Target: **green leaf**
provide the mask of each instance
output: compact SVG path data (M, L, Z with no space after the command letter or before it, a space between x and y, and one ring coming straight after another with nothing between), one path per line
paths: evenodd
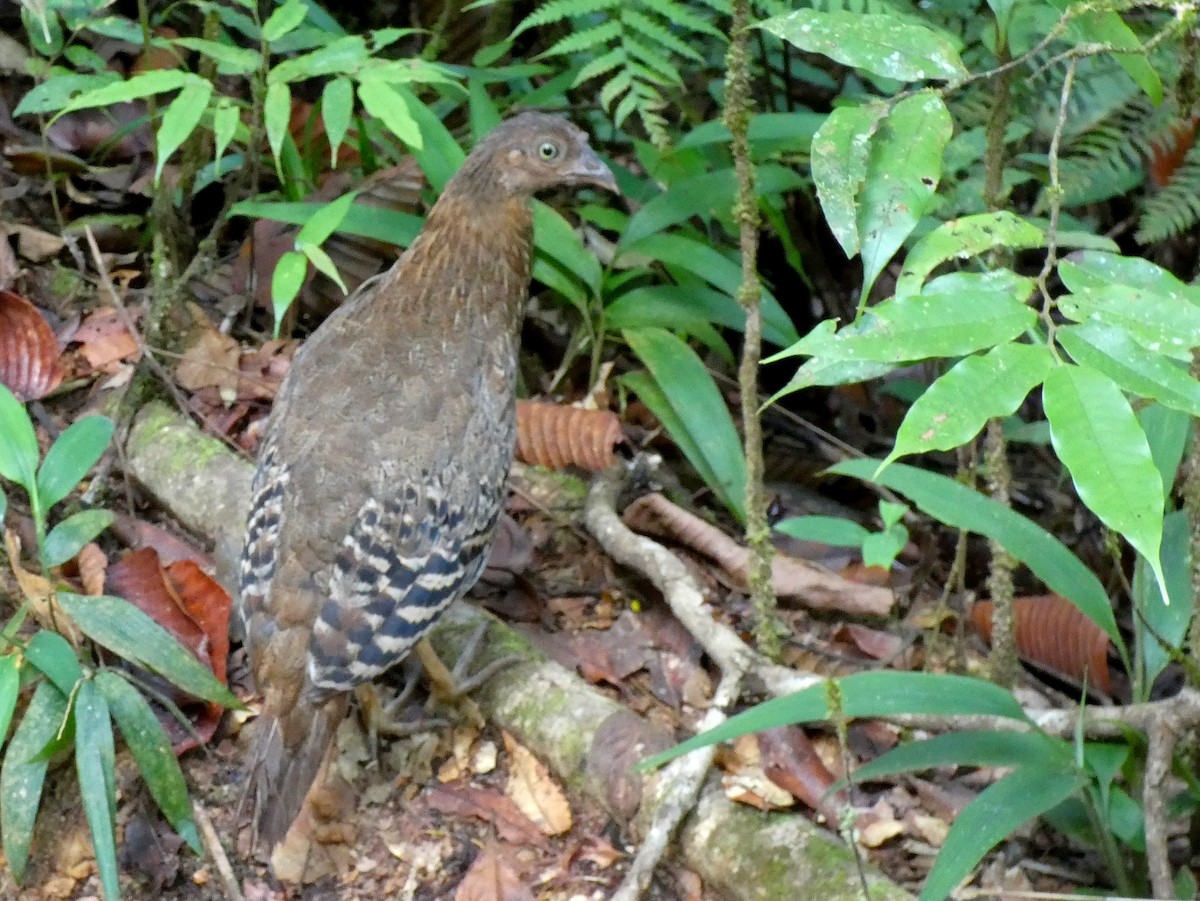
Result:
M623 332L624 338L650 372L670 410L668 417L674 429L659 415L681 450L721 500L740 520L744 521L745 464L742 447L725 402L701 360L687 344L665 329L649 328ZM654 407L660 397L641 398L658 415Z
M962 217L943 223L920 240L908 254L895 289L895 296L899 297L920 292L922 285L937 266L952 259L966 259L999 248L1018 250L1039 247L1045 245L1045 234L1041 228L1006 210L1001 210Z
M806 51L825 55L838 62L882 77L903 81L935 80L950 81L964 78L968 74L955 47L945 34L908 20L887 14L875 14L846 10L799 9L761 22L760 27Z
M250 75L258 69L261 61L258 53L232 44L191 37L176 37L171 39L171 43L201 53L217 63L217 73L223 75Z
M263 25L262 34L263 39L269 43L276 41L297 28L302 24L307 16L307 6L304 0L286 0L286 2L276 8Z
M1044 345L1009 343L994 348L986 354L967 356L941 376L913 403L898 430L894 448L881 466L886 466L903 455L956 448L973 439L990 419L1008 416L1017 410L1031 391L1042 382L1055 362L1050 350Z
M17 116L53 112L63 108L75 97L108 85L123 83L119 73L106 71L94 74L70 73L56 74L39 84L33 86L22 98L11 114Z
M594 254L585 249L579 236L563 216L542 202L535 202L533 207L535 243L537 250L553 259L565 270L587 286L594 297L600 293L601 267Z
M180 89L189 84L209 84L196 75L175 69L153 70L135 75L123 81L113 82L80 94L71 100L54 118L79 109L110 106L120 103L144 98L166 92Z
M773 525L773 529L798 539L845 547L860 547L862 543L871 533L859 523L850 520L829 516L809 515L783 519Z
M1060 366L1051 371L1043 385L1043 405L1050 425L1053 448L1070 473L1080 498L1106 526L1124 536L1146 559L1156 577L1163 595L1167 595L1160 559L1163 512L1163 484L1144 433L1123 393L1111 379L1096 371L1076 366Z
M967 877L988 851L1028 821L1052 808L1075 793L1084 783L1084 776L1071 766L1046 762L1022 767L987 788L957 816L921 892L920 901L937 901L948 896Z
M710 323L740 331L745 327L745 312L735 300L725 293L699 286L661 285L638 286L622 293L605 306L606 323L610 329L617 330L655 325L677 331L689 332L695 323Z
M953 132L952 119L942 100L935 93L923 92L898 102L873 138L866 176L857 209L857 224L864 270L864 282L859 305L865 302L879 274L923 216L936 191L941 171L942 153Z
M1021 335L1036 323L1037 313L1024 303L1033 281L1000 269L986 274L956 273L933 280L922 294L890 299L866 310L858 321L847 325L831 336L824 322L786 351L768 359L770 363L786 355L803 354L834 360L861 362L904 362L936 357L959 356L1007 342Z
M84 676L74 648L63 636L55 632L44 629L35 633L26 646L25 653L26 660L47 677L66 696L70 696L75 686Z
M1181 299L1192 305L1200 306L1200 287L1183 282L1170 272L1144 258L1122 256L1115 253L1088 251L1072 256L1071 260L1060 263L1059 274L1065 285L1074 293L1117 285L1144 289L1148 292L1174 299Z
M860 250L857 199L866 178L872 140L880 124L888 114L887 106L879 101L859 106L843 106L833 110L813 138L810 155L812 176L827 223L848 257L854 257Z
M285 83L273 83L268 86L264 106L264 121L269 145L278 170L284 141L287 136L292 104L290 87Z
M347 288L331 257L321 248L314 244L297 242L299 250L313 266L331 280L342 290L343 294L349 293Z
M1113 49L1113 58L1155 105L1161 104L1163 99L1163 86L1161 78L1150 62L1141 41L1135 32L1126 24L1118 13L1110 11L1089 11L1078 14L1080 10L1072 10L1073 14L1067 20L1068 27L1067 35L1080 44L1100 44ZM1067 0L1052 0L1052 5L1061 12L1066 12L1069 7Z
M241 704L196 657L146 614L123 599L109 596L85 597L69 592L59 592L58 599L63 609L88 637L122 657L157 673L188 693L202 699L215 702L227 707L240 708Z
M353 87L349 79L343 77L330 80L326 85L322 93L321 112L331 151L331 166L336 167L339 147L347 134L354 106Z
M361 82L358 88L358 95L366 111L381 122L390 132L403 141L415 152L424 147L421 131L407 103L393 86L381 81Z
M945 733L925 740L903 743L856 770L852 780L857 783L876 780L884 776L950 766L998 767L1014 768L1055 759L1068 766L1073 760L1073 751L1068 743L1039 732L1010 732L980 730Z
M881 531L869 534L862 543L862 557L864 565L890 569L896 558L909 542L909 530L901 524L892 524Z
M42 551L42 563L48 567L57 566L75 557L84 546L112 524L115 516L109 511L101 509L86 509L78 512L61 521L47 534Z
M20 657L15 652L0 656L0 746L3 745L11 724L20 688Z
M420 143L415 145L410 142L410 149L433 188L440 192L465 159L466 154L442 121L433 111L406 87L394 84L393 89L404 101L420 133Z
M928 515L949 526L977 533L997 541L1026 566L1053 591L1064 596L1107 633L1119 647L1123 645L1105 589L1095 575L1053 535L1009 508L945 476L895 462L872 480L879 463L870 459L846 460L826 470L831 474L846 475L884 485L909 499Z
M296 244L305 243L320 245L341 226L358 193L351 191L330 202L321 205L319 210L302 226L296 237Z
M785 725L818 722L829 718L829 683L833 683L841 699L841 713L848 718L891 716L903 714L926 715L991 715L1028 723L1028 718L1010 692L986 681L964 676L896 671L877 671L859 673L814 685L797 693L769 700L729 719L719 726L641 762L638 768L643 770L659 766L687 752L751 733Z
M220 160L236 133L240 120L240 114L238 108L227 98L220 98L213 113L213 124L215 151L215 159Z
M46 511L67 496L79 483L99 459L111 440L114 427L112 420L102 416L88 416L78 420L62 432L47 452L37 475L37 488L42 506Z
M401 246L408 246L421 230L423 222L421 218L411 214L360 204L351 207L338 230L342 233L362 236ZM266 218L301 226L319 212L323 205L316 203L303 203L252 201L241 201L231 208L230 215L237 215Z
M74 703L76 726L75 759L84 810L90 829L103 895L108 899L118 899L119 891L115 838L115 758L114 741L107 703L90 679L80 684Z
M4 384L0 384L0 476L21 485L32 497L36 494L36 476L39 454L39 448L32 424L24 407Z
M1155 400L1164 405L1194 416L1200 416L1200 383L1190 375L1184 366L1146 348L1137 342L1121 327L1092 319L1079 325L1065 325L1056 330L1055 338L1079 365L1101 372L1129 392Z
M1139 558L1135 567L1132 591L1138 615L1135 619L1139 677L1136 681L1139 696L1134 700L1149 700L1150 690L1157 678L1171 661L1171 650L1181 650L1193 612L1191 593L1192 558L1186 512L1176 511L1166 515L1163 522L1162 555L1164 577L1169 593L1169 601L1164 598L1156 582L1150 575L1144 559Z
M134 758L152 796L166 819L197 854L203 853L194 819L186 783L169 741L151 707L136 689L114 671L105 669L96 674L94 682L108 704L111 713Z
M48 760L39 756L40 751L56 736L66 717L68 708L67 697L49 681L42 681L38 685L21 721L7 747L0 770L0 830L9 867L18 884L23 880L35 821L39 809Z
M165 162L183 143L191 134L203 117L213 93L213 86L209 81L188 82L166 109L156 136L156 156L154 184L158 185Z
M281 256L273 273L271 291L275 322L275 334L277 338L283 317L301 289L307 274L308 260L305 255L297 251L288 251Z
M355 73L369 57L365 42L362 36L355 35L340 37L313 51L281 62L272 68L268 76L268 83L272 84L303 80L329 75L345 75Z

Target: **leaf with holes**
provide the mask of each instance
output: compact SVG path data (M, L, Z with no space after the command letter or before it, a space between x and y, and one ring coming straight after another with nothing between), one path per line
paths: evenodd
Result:
M857 199L866 178L872 139L888 111L884 103L871 103L858 106L843 106L832 111L813 137L810 156L812 176L827 223L848 257L854 257L860 250Z

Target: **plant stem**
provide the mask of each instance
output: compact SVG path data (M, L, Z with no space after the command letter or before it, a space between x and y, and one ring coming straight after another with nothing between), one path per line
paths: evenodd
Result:
M734 0L732 8L732 37L726 59L726 102L723 119L731 134L737 189L734 214L738 224L742 271L738 300L746 316L743 346L738 375L746 468L745 502L747 543L751 553L748 571L750 598L756 619L755 631L759 650L773 659L779 656L781 630L775 614L775 597L771 581L772 546L766 516L761 427L758 408L757 372L761 356L761 293L757 271L759 214L756 191L754 166L751 160L747 134L752 106L748 50L750 15L749 0Z

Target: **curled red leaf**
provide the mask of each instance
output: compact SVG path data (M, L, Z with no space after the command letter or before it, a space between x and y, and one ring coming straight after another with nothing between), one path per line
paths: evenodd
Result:
M0 290L0 382L7 386L20 400L27 401L44 397L61 383L63 376L58 345L54 333L40 312L24 297L7 290Z
M614 413L604 410L588 410L564 405L526 401L517 401L518 458L527 463L557 469L573 466L592 471L601 471L613 464L613 450L623 439L620 421Z

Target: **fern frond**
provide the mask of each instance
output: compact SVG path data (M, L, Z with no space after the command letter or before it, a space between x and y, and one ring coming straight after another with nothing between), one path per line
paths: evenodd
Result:
M1145 201L1135 237L1141 244L1153 244L1178 235L1194 227L1200 220L1200 150L1194 144L1189 150L1182 165L1175 171L1166 187L1151 196Z
M649 40L661 46L673 51L678 55L690 58L698 62L704 62L703 56L691 46L671 32L668 28L635 9L628 9L622 13L621 23L639 32Z
M579 31L561 38L547 50L538 55L537 59L566 55L603 46L621 36L621 26L616 20L610 20L587 30Z
M576 19L591 15L604 10L619 8L622 0L550 0L519 23L510 36L514 37L532 28L544 26L572 18Z

